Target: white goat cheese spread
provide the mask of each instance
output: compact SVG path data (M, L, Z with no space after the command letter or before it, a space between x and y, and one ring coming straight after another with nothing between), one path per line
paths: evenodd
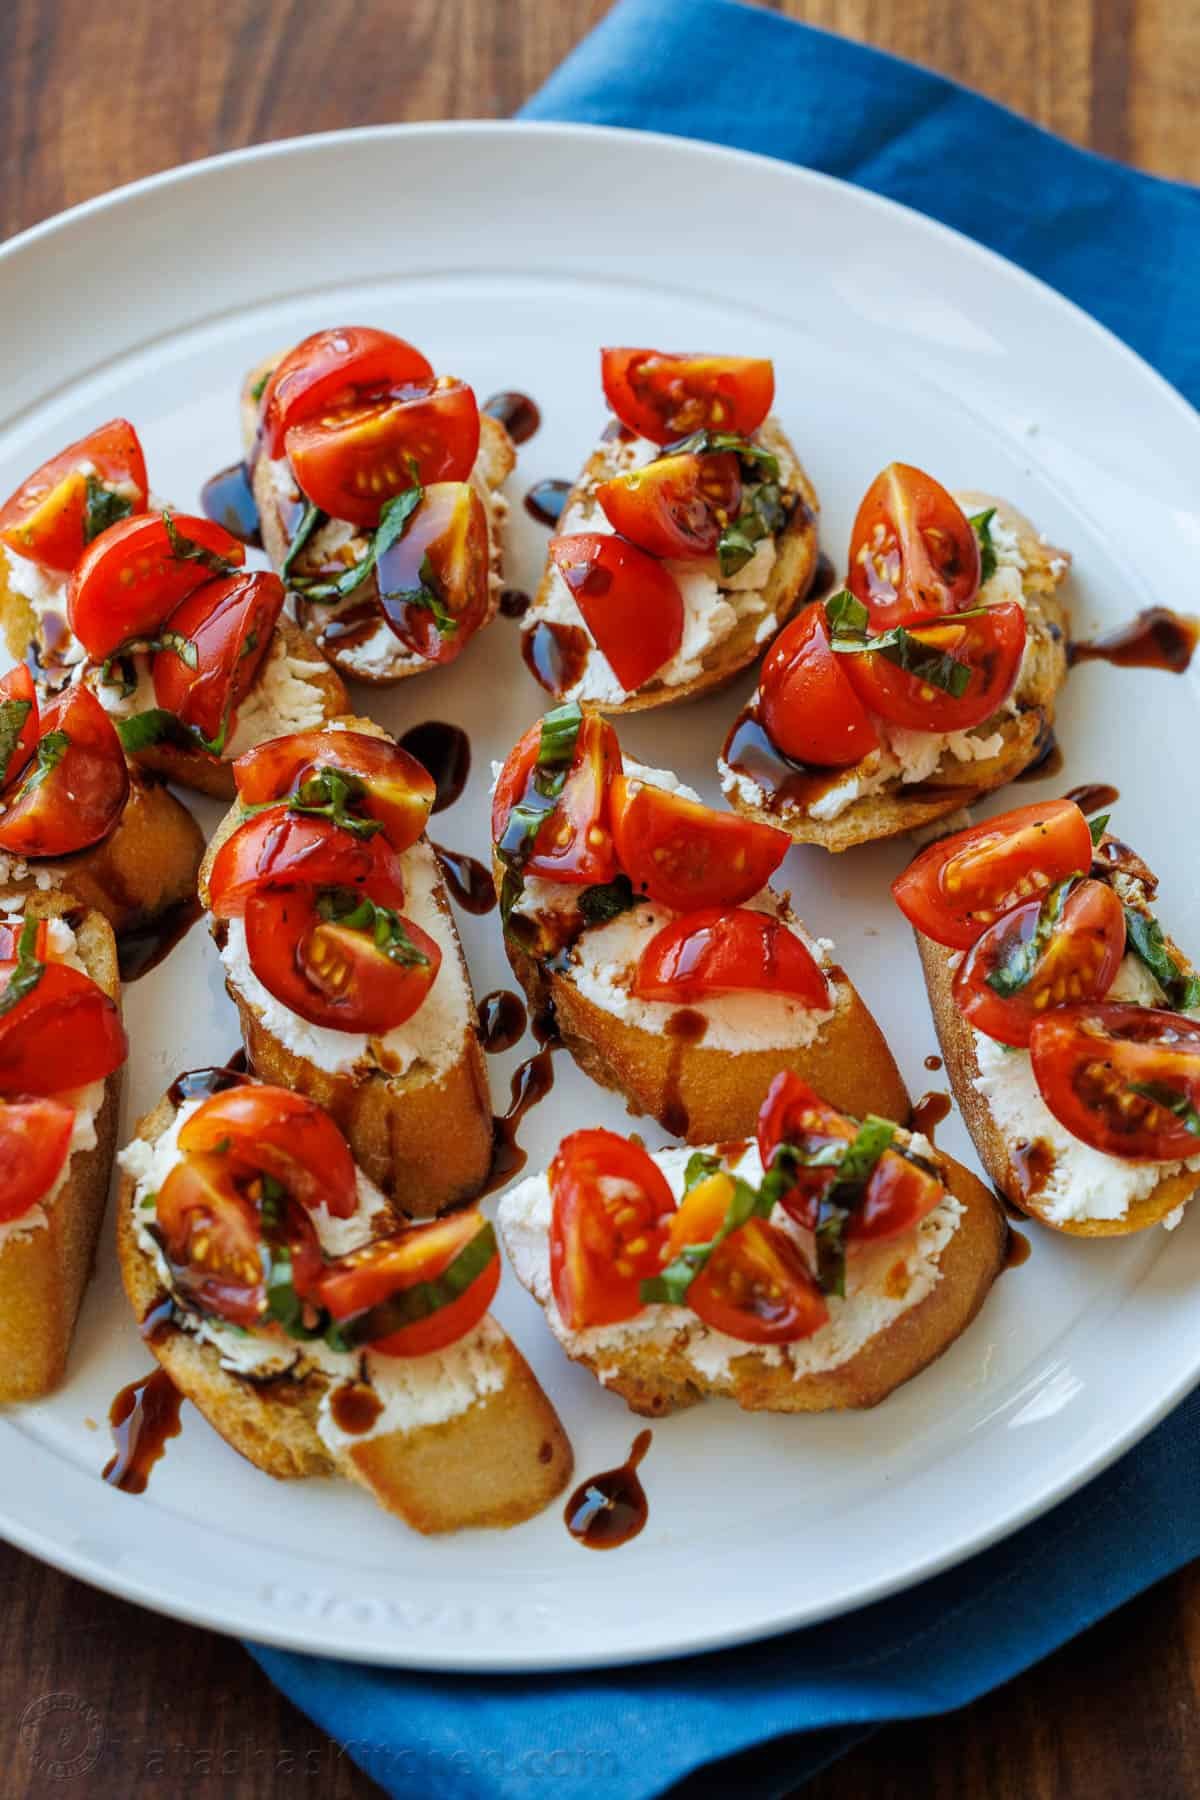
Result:
M979 1074L974 1083L1008 1144L1045 1142L1053 1155L1053 1165L1036 1198L1038 1208L1052 1223L1123 1219L1133 1203L1148 1196L1163 1178L1193 1170L1200 1186L1200 1153L1184 1162L1137 1162L1109 1155L1082 1142L1053 1116L1039 1092L1028 1050L1005 1047L977 1030L972 1033ZM1126 954L1105 1001L1124 1001L1146 1006L1163 1004L1164 997L1155 980L1135 953Z
M684 1354L698 1375L715 1388L732 1385L730 1363L748 1354L767 1364L786 1364L797 1378L839 1367L859 1353L871 1339L924 1300L941 1277L940 1260L966 1209L949 1193L914 1231L863 1254L852 1251L847 1260L846 1296L827 1295L829 1318L814 1335L791 1344L766 1346L747 1343L712 1329L686 1308L651 1303L628 1321L573 1331L564 1322L553 1297L548 1239L553 1206L548 1178L543 1173L521 1181L501 1195L497 1224L515 1275L544 1308L550 1328L569 1356L601 1359L598 1374L602 1382L617 1371L604 1365L603 1358L658 1345ZM693 1150L671 1147L653 1154L677 1199L682 1195L685 1169ZM730 1167L754 1186L762 1180L762 1164L753 1145ZM802 1244L811 1238L777 1211L774 1222L784 1225ZM927 1139L914 1133L908 1141L917 1154L933 1155Z
M222 1367L231 1374L262 1379L288 1372L298 1379L316 1369L331 1383L319 1401L317 1430L326 1446L336 1452L391 1432L413 1430L458 1416L483 1396L503 1386L503 1367L491 1352L504 1335L488 1316L468 1335L444 1351L413 1358L389 1357L370 1351L338 1353L319 1341L298 1342L275 1330L248 1330L178 1307L175 1323L218 1351ZM172 1291L170 1272L151 1229L156 1211L149 1202L179 1159L178 1136L181 1126L203 1101L194 1098L181 1104L170 1127L152 1144L138 1137L119 1153L118 1164L134 1182L133 1211L138 1248L152 1261L164 1290ZM358 1210L350 1219L335 1219L320 1207L311 1214L325 1254L338 1257L371 1241L394 1217L380 1190L358 1170ZM341 1430L331 1414L331 1397L339 1381L370 1383L383 1408L368 1430L351 1435Z
M753 556L734 576L721 576L716 558L663 559L663 566L676 582L683 604L683 632L678 650L654 673L653 682L671 687L683 685L701 675L706 658L746 619L762 615L755 635L760 643L775 632L775 612L769 611L764 591L778 555L774 539L762 539ZM605 438L596 449L602 461L597 473L588 475L575 502L562 514L556 528L557 535L613 533L613 528L596 499L594 490L605 480L646 464L661 454L661 447L643 438ZM528 631L541 621L586 628L574 596L556 566L548 565L546 587L526 616L523 629ZM629 697L602 651L593 642L581 678L560 699L616 704ZM781 484L794 492L799 484L799 470L776 421L768 418L755 436L779 458Z
M74 1123L66 1160L55 1182L41 1200L19 1217L0 1223L0 1254L8 1244L49 1226L48 1212L69 1177L71 1160L75 1153L94 1149L97 1143L96 1120L105 1100L106 1082L100 1080L77 1089L58 1092L53 1098L74 1107ZM61 962L86 974L87 970L77 951L75 933L63 919L49 920L48 949L51 960ZM22 925L23 917L19 914L0 914L0 924Z
M417 1012L382 1038L310 1024L270 994L253 972L247 951L244 921L229 919L221 957L229 980L256 1013L262 1025L290 1051L332 1074L379 1068L391 1075L419 1073L430 1081L441 1077L460 1057L473 1010L455 930L441 891L441 876L435 853L424 840L407 850L401 860L405 884L404 913L433 938L443 955L437 975Z

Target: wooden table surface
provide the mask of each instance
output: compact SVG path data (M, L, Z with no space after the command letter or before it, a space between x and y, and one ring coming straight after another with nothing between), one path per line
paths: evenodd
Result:
M65 207L157 169L256 141L354 124L510 114L607 8L603 0L132 0L115 10L87 0L7 0L0 58L0 235L8 235ZM46 1696L70 1695L96 1711L66 1714L76 1734L103 1733L101 1760L77 1786L94 1800L186 1792L242 1800L279 1795L361 1800L381 1791L273 1688L236 1642L144 1613L0 1546L0 1787L6 1796L45 1796L49 1783L31 1762L32 1732L17 1730L24 1709ZM1163 1584L999 1692L938 1723L886 1728L807 1788L812 1800L872 1800L911 1795L996 1800L1161 1800L1200 1793L1200 1577L1194 1569ZM1191 0L868 0L786 0L776 9L925 63L973 85L1071 139L1167 175L1200 181L1196 106L1200 73L1200 7Z

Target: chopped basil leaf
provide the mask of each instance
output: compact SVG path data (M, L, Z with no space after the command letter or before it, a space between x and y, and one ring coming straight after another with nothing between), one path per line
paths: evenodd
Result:
M743 1179L730 1175L733 1190L724 1221L715 1236L707 1242L685 1245L675 1259L663 1269L659 1276L643 1280L639 1287L639 1296L643 1303L684 1304L690 1284L705 1266L715 1249L752 1217L767 1217L775 1202L766 1200L760 1188L756 1189ZM687 1166L685 1192L710 1175L720 1172L719 1159L694 1154ZM716 1165L712 1167L697 1167L700 1163Z
M1002 962L988 972L985 978L988 985L1003 998L1011 997L1027 985L1061 921L1067 898L1081 877L1072 875L1054 885L1042 900L1033 933L1023 941L1014 932L1002 942Z
M606 923L629 909L637 902L629 876L621 873L610 883L590 885L582 890L578 899L579 912L588 926Z
M269 369L251 385L249 391L252 398L256 403L260 401L267 385L275 370Z
M195 642L179 633L171 630L163 630L152 647L155 651L170 650L181 660L188 669L194 671L198 669L198 648Z
M1104 813L1089 821L1089 829L1093 846L1098 846L1102 838L1111 817L1111 813Z
M1126 905L1124 909L1128 944L1158 982L1172 1010L1185 1011L1200 1005L1200 974L1186 974L1169 951L1161 928L1156 919Z
M730 432L725 433L702 429L665 446L660 453L660 457L690 454L701 455L734 452L742 463L761 473L761 478L771 482L778 482L780 475L778 458L770 451L739 434Z
M499 1254L494 1227L485 1222L438 1276L398 1290L386 1299L343 1322L340 1331L347 1349L369 1344L429 1317L458 1300L485 1271Z
M239 566L235 561L207 548L180 531L171 513L164 508L161 516L169 540L171 559L183 562L196 562L216 575L226 575L236 572Z
M280 577L286 587L290 585L290 575L294 563L316 531L327 521L328 515L311 503L307 503L299 524L290 544L280 571Z
M319 892L316 904L317 913L323 920L370 937L375 947L401 968L428 966L429 958L411 939L401 916L351 889L329 888Z
M969 518L969 522L979 543L981 571L980 580L981 586L987 582L995 572L997 565L997 558L991 535L991 522L997 510L993 507Z
M194 741L187 729L174 714L164 709L154 708L144 712L117 719L115 724L122 746L128 754L135 754L160 742L169 742L184 747L193 747Z
M327 818L335 825L360 838L372 837L383 829L382 821L360 817L349 809L366 793L366 785L360 777L335 767L327 766L320 769L297 789L286 801L287 810L297 813ZM259 806L244 808L247 817L277 805L279 801L268 801Z
M4 772L16 749L18 742L32 709L32 701L17 699L0 700L0 776Z
M0 998L0 1016L7 1013L36 988L44 972L45 966L36 956L38 921L28 917L24 922L17 946L16 965Z
M366 581L375 569L378 561L399 539L424 495L424 489L415 480L412 486L389 499L382 508L379 524L363 557L335 579L299 578L288 583L304 599L317 602L331 602L347 597ZM310 535L313 527L309 522L310 509L305 515L285 561L282 578L287 581L293 557L301 546L302 536Z
M327 1314L318 1313L314 1324L306 1324L306 1316L312 1316L295 1290L291 1253L287 1247L272 1247L267 1252L268 1263L266 1283L267 1316L280 1325L287 1335L302 1341L312 1341L323 1336L328 1326Z
M541 825L553 811L573 764L583 717L581 707L572 701L546 714L541 721L538 756L524 794L513 807L495 849L505 871L501 884L500 903L501 922L505 929L523 890L522 870L531 855Z
M103 485L95 475L89 473L86 478L86 495L83 534L85 544L89 544L107 528L132 514L133 502Z
M845 589L825 602L831 649L840 654L880 654L916 679L957 699L962 697L970 683L973 671L970 665L947 653L931 649L905 627L896 627L882 633L871 634L867 628L869 616L865 607ZM974 616L986 609L977 608L955 615L958 620Z
M759 542L778 533L786 522L787 515L778 481L765 481L745 491L743 509L739 517L723 530L718 542L717 552L720 573L727 577L736 573L752 559Z
M1163 1083L1129 1083L1129 1091L1150 1100L1180 1119L1194 1136L1200 1137L1200 1114L1187 1095Z
M437 577L427 555L422 561L420 572L420 587L400 590L381 589L381 600L397 605L421 608L430 612L439 635L445 638L458 630L458 621L446 606L438 590Z
M684 1195L688 1193L702 1181L721 1171L722 1165L720 1157L710 1153L698 1150L692 1153L685 1167L684 1184Z
M854 1210L861 1202L868 1182L879 1160L893 1140L896 1128L891 1122L869 1114L859 1126L856 1136L838 1163L834 1180L820 1200L815 1235L818 1283L824 1291L844 1296L845 1282L846 1231Z
M70 739L63 730L51 730L39 740L32 765L25 775L13 801L24 798L36 790L58 766L70 745Z

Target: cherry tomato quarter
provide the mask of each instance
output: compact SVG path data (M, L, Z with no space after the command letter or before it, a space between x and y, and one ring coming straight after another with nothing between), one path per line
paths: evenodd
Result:
M1073 1135L1103 1153L1134 1160L1181 1161L1200 1154L1200 1023L1169 1011L1121 1003L1084 1003L1052 1008L1033 1024L1029 1046L1034 1074L1046 1106Z
M851 534L849 589L868 608L874 630L883 630L963 610L971 604L980 586L981 564L979 545L972 527L954 498L933 477L909 465L892 463L875 479L860 505Z
M744 908L713 907L680 916L659 930L641 953L632 991L640 998L684 1005L725 994L744 992L772 993L794 999L810 1009L824 1010L830 1005L827 980L806 945L783 921L769 914Z
M842 767L854 764L879 746L878 733L848 674L847 659L831 651L824 605L816 601L805 608L774 641L762 668L757 714L770 739L787 756L807 766Z
M577 1131L563 1140L549 1170L552 1210L550 1233L551 1284L558 1309L567 1328L577 1330L633 1317L641 1310L640 1281L659 1274L666 1232L676 1202L665 1176L640 1144L600 1128Z
M639 348L606 348L601 351L602 386L609 405L624 426L656 444L665 446L702 428L748 436L765 420L774 399L774 370L770 360L727 356L673 354Z
M611 802L613 836L618 862L638 893L676 911L690 912L711 906L738 906L761 891L791 846L788 834L706 806L701 803L619 773L613 779Z
M65 449L36 470L0 508L0 544L57 575L68 575L83 554L88 542L89 477L93 495L102 501L114 497L132 516L146 512L148 482L143 451L135 429L127 420L116 418Z
M552 538L549 552L591 635L627 694L639 690L668 663L680 648L683 632L683 601L675 579L660 561L615 535L590 533Z

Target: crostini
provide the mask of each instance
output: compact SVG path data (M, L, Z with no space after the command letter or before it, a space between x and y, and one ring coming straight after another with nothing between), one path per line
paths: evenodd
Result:
M579 1130L563 1141L547 1175L528 1178L502 1195L497 1222L512 1268L540 1305L562 1348L639 1413L658 1416L713 1396L727 1396L749 1411L806 1412L874 1406L940 1355L973 1320L1003 1264L1008 1229L996 1200L978 1180L919 1136L874 1116L860 1123L826 1104L802 1079L787 1071L773 1081L757 1118L756 1141L694 1151L672 1147L650 1154L636 1141L605 1130Z
M158 1362L228 1443L259 1468L280 1479L339 1474L364 1486L380 1505L424 1533L514 1525L538 1512L560 1492L571 1473L572 1453L556 1414L518 1350L487 1312L501 1275L494 1229L473 1209L432 1224L407 1227L354 1161L341 1132L315 1102L222 1069L183 1077L145 1120L119 1158L118 1251L126 1295Z
M199 880L252 1067L265 1078L315 1098L343 1128L362 1168L401 1211L418 1216L437 1212L476 1194L490 1171L493 1116L470 981L434 850L423 835L436 790L427 771L368 719L345 718L324 731L291 735L248 752L233 767L240 797L211 841Z
M264 546L292 595L301 623L343 675L385 686L451 662L496 615L502 583L501 529L508 509L501 487L515 465L515 448L502 423L480 412L471 387L450 377L437 377L421 351L390 333L366 327L339 327L315 333L284 355L268 358L246 376L241 399L243 441Z
M107 920L60 893L33 893L17 903L0 895L0 1404L31 1400L52 1391L63 1375L104 1212L115 1145L122 1067L126 1057L115 940Z
M1017 809L928 846L893 884L893 895L916 933L939 1042L956 1099L988 1175L1011 1203L1057 1230L1084 1237L1123 1235L1159 1222L1173 1226L1200 1184L1200 973L1162 930L1154 914L1157 880L1141 858L1106 830L1107 814L1090 825L1078 805L1069 799Z
M233 797L231 761L245 749L289 730L314 728L347 708L342 680L283 611L284 589L275 575L244 569L245 547L219 524L148 504L144 457L132 426L118 419L62 453L28 479L0 511L0 614L12 656L29 664L42 697L50 697L72 681L90 686L113 719L132 763L220 799Z
M113 721L88 687L74 682L42 707L29 668L19 665L0 678L0 902L25 893L65 889L81 904L102 913L120 938L193 899L205 841L192 815L157 777L129 767Z
M613 415L566 501L537 593L521 624L526 664L542 686L560 698L587 702L606 712L622 713L684 701L721 687L754 661L805 596L817 567L817 498L791 444L770 411L774 396L773 364L763 359L669 355L645 349L611 348L601 352L603 390Z
M564 1042L585 1072L689 1143L719 1141L751 1132L765 1085L781 1068L793 1068L848 1110L908 1117L908 1096L885 1039L825 940L813 940L769 879L789 848L787 834L705 806L671 775L624 759L613 727L594 712L569 702L530 728L499 773L493 801L494 866L509 962L536 1009L551 1007Z
M728 734L719 765L724 794L744 816L782 826L796 842L815 843L835 852L926 826L1013 779L1043 753L1050 741L1057 695L1067 675L1068 618L1059 590L1070 564L1068 553L1049 547L1014 507L980 494L951 495L925 472L895 463L878 476L861 504L852 532L847 588L807 607L776 640L763 666L758 690Z

